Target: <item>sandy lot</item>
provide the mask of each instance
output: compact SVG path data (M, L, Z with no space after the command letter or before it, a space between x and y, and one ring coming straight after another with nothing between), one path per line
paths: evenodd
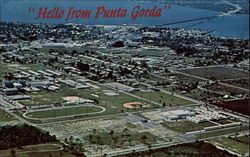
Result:
M141 104L142 106L142 108L146 108L151 106L148 104L144 104L140 102L128 102L130 103L126 103L122 105L126 108L140 108Z
M84 99L76 96L69 96L67 97L63 97L63 100L67 100L66 101L71 103L80 102L88 101L88 99Z

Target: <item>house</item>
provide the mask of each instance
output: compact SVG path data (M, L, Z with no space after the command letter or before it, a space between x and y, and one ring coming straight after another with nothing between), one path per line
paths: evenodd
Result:
M39 81L35 82L29 82L28 85L32 87L35 87L40 88L48 86L53 85L53 83L46 81Z

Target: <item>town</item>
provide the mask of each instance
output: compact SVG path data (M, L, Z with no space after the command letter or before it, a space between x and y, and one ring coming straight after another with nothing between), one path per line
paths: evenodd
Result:
M249 39L243 39L216 37L211 35L211 31L185 28L170 28L155 26L131 25L127 24L118 26L107 25L45 24L0 23L0 30L0 117L2 125L7 125L25 123L23 130L29 129L38 134L30 144L33 150L41 149L45 146L54 151L43 150L43 156L75 156L79 155L86 156L143 156L143 153L151 153L162 149L166 152L176 155L198 152L205 156L210 153L219 154L223 156L246 156L249 152L249 80ZM21 154L29 151L29 147L22 145L21 137L27 134L27 131L19 135L20 142L7 145L0 144L0 154L4 156ZM200 147L209 147L209 152L201 152ZM1 143L7 143L6 139L0 138ZM38 132L36 128L47 132ZM189 151L184 147L190 147Z

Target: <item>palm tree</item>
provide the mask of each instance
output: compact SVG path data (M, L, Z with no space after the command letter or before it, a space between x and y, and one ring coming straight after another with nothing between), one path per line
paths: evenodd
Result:
M109 133L113 138L114 132L114 131L112 129Z

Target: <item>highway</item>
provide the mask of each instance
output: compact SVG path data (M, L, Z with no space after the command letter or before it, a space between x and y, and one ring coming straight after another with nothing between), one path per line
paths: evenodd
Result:
M32 147L30 148L44 146L49 146L58 147L55 149L46 149L36 150L24 151L16 152L16 155L19 155L31 153L41 153L54 152L61 151L65 148L61 147L63 146L59 144L39 144L35 145L23 146L24 150L25 148L29 148ZM8 155L9 156L5 156L1 155L0 157L11 157Z

